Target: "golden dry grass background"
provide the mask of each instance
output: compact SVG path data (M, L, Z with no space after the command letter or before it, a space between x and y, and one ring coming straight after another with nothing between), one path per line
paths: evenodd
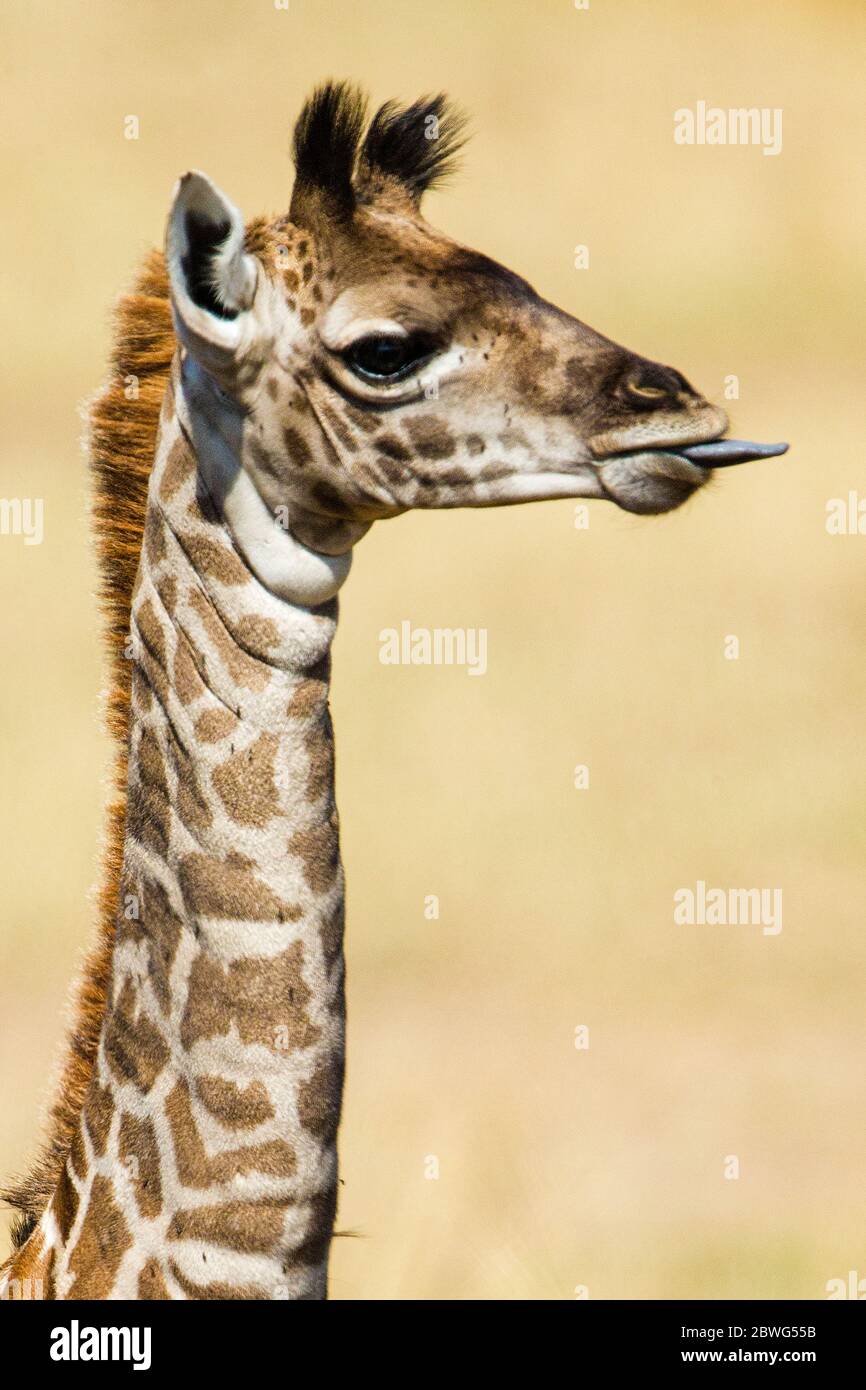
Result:
M430 220L523 273L546 296L631 348L674 365L716 400L729 373L740 377L735 432L793 443L789 458L726 473L681 513L653 521L592 503L590 529L577 532L568 501L497 512L411 516L377 527L358 549L337 639L333 698L349 905L349 1074L342 1148L341 1226L362 1238L336 1242L332 1285L335 1298L570 1298L584 1284L593 1298L822 1298L828 1278L866 1271L864 1081L864 538L825 533L825 502L863 484L862 66L866 19L858 4L595 0L581 13L567 0L290 2L287 13L264 0L4 4L3 417L0 495L45 498L45 544L0 537L0 747L0 1171L20 1168L34 1148L61 1034L68 982L89 934L107 755L97 710L101 665L77 405L103 377L111 302L162 229L174 179L190 166L206 169L248 214L287 206L289 127L312 83L330 74L362 80L376 100L446 88L471 111L475 134L454 187L429 197ZM380 666L377 634L405 618L421 625L488 628L489 674ZM673 925L672 892L697 881L784 889L784 931ZM783 151L675 146L672 112L696 103L783 108ZM574 764L590 765L590 791L573 789ZM590 246L590 270L573 269L575 244ZM424 920L426 894L440 895L440 921ZM140 140L123 139L126 115L139 115ZM724 660L723 639L739 636L740 660ZM574 1049L579 1024L590 1027L590 1050ZM741 1161L739 1181L723 1178L729 1154ZM439 1180L424 1177L427 1156L438 1156Z

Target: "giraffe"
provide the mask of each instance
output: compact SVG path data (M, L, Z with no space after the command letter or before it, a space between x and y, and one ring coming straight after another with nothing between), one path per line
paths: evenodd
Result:
M724 438L728 420L677 372L624 349L540 298L521 277L431 228L419 211L423 193L450 171L464 127L443 96L382 106L368 122L364 96L349 83L325 83L305 105L294 132L295 181L288 214L249 223L203 173L187 173L175 188L163 253L152 253L119 310L112 376L90 411L94 513L112 677L109 718L119 751L101 898L100 940L80 982L77 1013L49 1138L34 1170L4 1194L19 1213L2 1296L70 1299L324 1299L337 1196L337 1139L344 1071L344 904L329 706L330 650L354 547L374 522L417 508L483 507L554 498L602 498L638 514L670 511L707 482L713 468L783 450Z

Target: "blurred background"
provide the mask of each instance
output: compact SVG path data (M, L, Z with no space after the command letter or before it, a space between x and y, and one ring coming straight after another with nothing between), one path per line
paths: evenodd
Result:
M111 304L162 231L175 177L202 167L248 215L287 208L289 129L309 88L328 75L358 79L377 101L445 89L471 112L474 133L457 180L425 203L430 221L524 274L541 293L635 351L671 364L730 412L736 434L793 443L788 458L724 472L680 513L643 520L593 502L582 530L568 501L491 512L413 515L377 526L358 548L336 645L333 699L348 897L349 1053L339 1226L359 1237L335 1242L332 1290L337 1299L773 1298L823 1298L828 1279L866 1274L864 966L864 536L827 534L826 503L866 487L863 465L863 62L866 16L859 4L685 0L477 2L198 0L186 5L6 0L3 10L2 410L0 496L44 498L44 544L0 535L0 1172L21 1169L35 1148L63 1033L68 986L90 934L108 755L98 707L103 677L78 409L105 374ZM488 672L380 665L379 631L407 619L417 626L487 628ZM712 886L782 888L783 931L673 924L673 891L702 879ZM783 109L783 151L674 144L673 112L698 103ZM576 764L589 767L589 789L574 788ZM589 247L589 269L575 269L575 246ZM427 895L439 896L439 920L424 917ZM139 117L139 139L124 138L127 116ZM727 636L739 638L739 660L725 659Z

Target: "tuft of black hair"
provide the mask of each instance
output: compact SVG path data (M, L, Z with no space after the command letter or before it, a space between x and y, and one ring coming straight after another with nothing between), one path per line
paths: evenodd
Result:
M457 154L466 140L466 117L449 103L444 93L433 96L425 97L404 108L391 100L381 106L373 118L363 144L362 159L372 172L391 177L403 183L417 202L426 190L439 184L454 172Z
M316 89L303 108L294 130L293 152L296 169L296 185L302 189L317 188L347 210L355 203L352 182L359 146L366 118L367 102L363 93L353 83L329 81Z
M12 1221L10 1231L10 1237L13 1250L18 1250L23 1246L37 1225L38 1218L35 1212L30 1211L16 1214Z
M455 168L455 157L465 140L465 116L450 105L444 94L424 97L404 108L394 101L385 102L376 112L365 134L367 99L353 83L328 81L317 89L305 105L295 127L293 145L297 189L301 195L312 187L325 194L337 208L349 212L358 198L373 190L377 179L388 178L401 183L416 203L427 189L442 182Z

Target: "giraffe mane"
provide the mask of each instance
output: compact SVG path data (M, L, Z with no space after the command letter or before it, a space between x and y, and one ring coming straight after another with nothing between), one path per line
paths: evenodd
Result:
M51 1198L61 1176L95 1067L108 993L122 865L126 816L131 669L125 650L129 634L132 598L145 526L149 478L153 466L161 409L177 344L172 318L168 276L162 251L150 251L131 288L116 305L108 381L88 407L88 449L92 496L91 513L99 573L99 595L109 667L105 720L115 746L112 793L107 812L98 895L97 932L74 989L71 1024L54 1100L49 1111L48 1133L29 1173L0 1188L0 1200L17 1212L11 1231L14 1250L25 1242ZM267 245L267 220L260 216L246 227L246 250L259 256Z
M162 401L176 345L171 316L168 281L162 253L150 252L131 290L117 304L109 380L89 407L89 459L92 493L92 519L100 576L99 591L109 663L106 721L115 745L112 797L108 809L98 901L98 933L81 972L74 994L73 1017L56 1095L50 1111L48 1135L29 1174L2 1189L0 1197L18 1212L12 1233L14 1248L23 1244L50 1199L59 1181L93 1071L107 999L124 837L130 694L130 663L123 652L129 631L132 594L144 530L148 483L152 464Z

